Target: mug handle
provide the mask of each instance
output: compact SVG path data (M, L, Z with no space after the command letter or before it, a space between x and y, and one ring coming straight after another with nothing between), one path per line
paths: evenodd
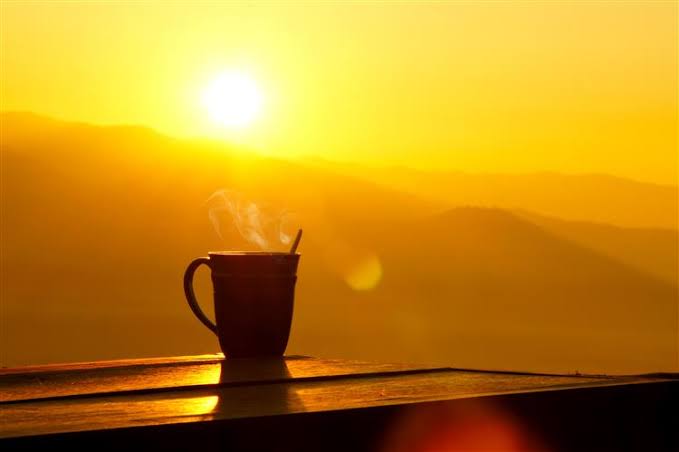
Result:
M193 277L195 272L200 265L204 264L209 267L209 258L201 257L193 260L188 266L184 275L184 292L189 305L192 311L201 322L214 333L218 335L216 325L204 314L197 302L193 288Z

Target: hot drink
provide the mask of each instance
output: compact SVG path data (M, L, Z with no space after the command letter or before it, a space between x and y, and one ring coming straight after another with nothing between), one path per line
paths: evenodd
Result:
M223 353L228 357L280 356L284 354L287 344L292 320L296 272L300 255L295 253L257 252L210 252L207 257L197 258L189 264L184 276L184 289L189 306L200 321L217 335ZM211 276L214 290L215 324L202 312L196 300L192 285L194 272L203 263L211 269Z

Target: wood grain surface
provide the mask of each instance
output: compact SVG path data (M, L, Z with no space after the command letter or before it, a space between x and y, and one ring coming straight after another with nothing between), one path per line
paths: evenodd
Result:
M0 403L0 438L6 438L70 432L95 431L118 428L220 420L373 407L527 392L564 390L576 388L647 383L660 380L641 377L609 377L553 376L469 371L398 364L383 364L295 357L276 360L240 360L206 359L201 357L195 361L188 359L147 364L69 367L61 369L53 366L47 371L32 370L26 373L8 372L0 376L0 389L4 402Z
M145 363L141 360L113 362L108 362L104 365L88 364L35 367L24 373L9 371L0 374L0 402L9 402L100 394L117 394L138 391L148 392L153 390L190 389L202 386L218 386L253 384L286 380L329 378L346 375L380 374L398 372L414 372L435 371L442 368L403 364L389 364L344 360L316 359L300 356L287 357L283 359L225 360L222 355L209 358L202 356L194 360L184 357L175 360L153 360Z

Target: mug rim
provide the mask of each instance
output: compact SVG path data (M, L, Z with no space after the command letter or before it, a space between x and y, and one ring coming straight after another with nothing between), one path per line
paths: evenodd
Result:
M210 257L214 256L300 256L300 253L291 253L283 251L211 251L207 253Z

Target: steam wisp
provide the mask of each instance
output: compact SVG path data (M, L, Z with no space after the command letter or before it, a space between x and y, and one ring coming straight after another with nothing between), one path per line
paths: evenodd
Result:
M280 210L258 204L249 200L236 191L223 189L215 192L205 202L209 205L208 216L219 238L225 240L223 233L225 227L228 228L228 219L231 221L242 238L262 250L270 250L278 245L287 245L291 243L291 237L286 231L286 226L289 226L291 213L286 210ZM301 229L292 248L296 249L301 236Z

